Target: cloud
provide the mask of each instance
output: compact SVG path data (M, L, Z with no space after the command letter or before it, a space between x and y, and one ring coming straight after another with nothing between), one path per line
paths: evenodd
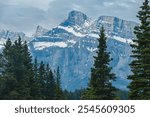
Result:
M35 29L37 25L41 25L45 27L50 28L57 25L67 18L68 13L72 10L77 10L82 12L93 18L96 18L102 15L109 15L119 17L124 19L129 20L137 21L136 15L140 5L142 1L140 0L0 0L0 27L3 28L11 29L17 31L33 32Z
M141 4L141 0L81 0L83 1L79 0L56 0L52 2L49 5L48 13L52 15L56 22L60 22L65 17L63 16L67 16L67 13L73 9L81 11L85 13L89 16L95 18L99 17L101 15L110 15L119 17L125 19L130 20L137 21L136 14L139 9L139 7Z
M47 10L49 6L49 3L55 1L53 0L1 0L0 3L0 4L11 5L17 5L21 6L19 5L24 6L29 6L37 8L44 10Z
M45 11L44 11L40 9L38 9L34 7L21 7L17 5L18 6L14 5L4 5L6 6L2 5L4 6L0 6L0 11L3 11L1 12L0 12L1 16L0 17L0 24L3 24L4 27L3 28L9 29L17 31L27 31L31 30L36 27L36 25L46 19L46 15Z
M110 6L114 6L116 4L112 2L104 2L104 4L103 2L104 6L109 7Z

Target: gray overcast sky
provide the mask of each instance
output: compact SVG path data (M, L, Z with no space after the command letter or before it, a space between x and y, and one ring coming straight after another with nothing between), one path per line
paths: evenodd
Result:
M28 34L34 33L36 29L37 25L41 25L46 28L52 28L53 26L57 26L58 24L66 19L68 14L71 10L77 10L82 12L94 19L102 15L115 16L116 16L123 19L134 21L139 21L136 17L137 11L138 13L139 8L144 0L0 0L0 29L7 29L15 31L22 31Z

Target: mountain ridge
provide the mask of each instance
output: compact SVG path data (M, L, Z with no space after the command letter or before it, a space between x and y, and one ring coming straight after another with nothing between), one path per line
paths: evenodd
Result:
M97 20L93 20L81 12L76 11L72 11L68 14L68 18L57 26L53 28L41 36L37 37L30 42L30 46L32 54L35 58L35 56L39 57L39 61L42 60L49 63L52 69L55 69L59 65L61 69L62 79L62 85L64 89L73 90L86 87L88 83L90 76L90 70L93 65L93 57L97 49L97 41L99 30L102 25L104 26L106 35L108 39L107 40L108 51L110 51L113 59L111 65L113 68L113 72L115 72L117 77L117 81L113 83L118 88L127 90L126 86L130 82L126 78L131 73L130 69L128 65L131 61L130 54L131 56L131 50L130 43L133 43L132 40L135 36L133 32L134 26L138 25L137 23L130 21L123 20L116 17L104 16L100 16Z
M36 30L29 42L29 46L33 59L37 56L39 63L42 59L45 63L49 63L51 67L54 71L59 65L62 79L62 85L64 89L73 90L87 87L90 76L90 71L94 61L93 57L97 49L97 40L99 33L99 28L103 25L105 29L105 33L107 37L107 42L108 50L111 54L113 60L110 64L113 68L112 72L116 73L117 81L112 83L119 89L128 90L126 87L130 81L127 80L127 76L132 73L131 72L128 64L133 60L130 57L132 48L131 50L130 44L135 37L133 31L135 26L138 25L137 23L130 21L123 20L116 17L108 16L101 16L93 20L83 13L79 11L72 11L68 14L68 18L57 26L51 29L46 29L41 26L37 26Z

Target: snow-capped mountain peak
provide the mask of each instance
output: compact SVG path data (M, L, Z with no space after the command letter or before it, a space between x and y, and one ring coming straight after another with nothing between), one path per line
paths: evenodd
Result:
M82 12L73 10L74 11L71 11L68 15L68 19L59 25L68 26L68 25L71 26L76 26L74 25L80 26L84 25L85 22L89 20L89 18L87 17L88 16L83 13Z
M120 19L116 17L108 16L101 16L95 20L92 19L83 13L79 11L72 11L68 14L68 18L58 26L48 31L43 30L43 28L39 27L36 29L40 32L40 36L34 38L30 43L30 48L33 56L38 57L39 61L42 60L49 63L53 70L58 67L56 66L60 66L61 70L62 84L63 88L70 90L72 90L83 87L82 88L87 86L91 68L93 65L93 57L97 49L97 39L99 36L99 30L102 25L104 26L106 35L107 36L107 40L108 52L109 50L113 59L111 65L115 74L116 72L117 80L114 84L117 87L121 89L125 89L129 81L125 78L131 73L130 69L128 65L131 61L130 55L131 53L131 49L130 44L135 36L133 32L134 27L137 23Z

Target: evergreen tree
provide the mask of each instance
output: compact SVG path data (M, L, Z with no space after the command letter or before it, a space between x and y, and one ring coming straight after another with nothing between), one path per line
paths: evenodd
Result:
M34 79L36 80L38 77L38 67L37 56L34 60L33 70L34 72Z
M110 57L110 53L106 51L107 47L106 42L106 38L104 32L105 32L103 26L100 31L100 34L98 40L99 43L98 46L97 56L94 56L95 62L94 61L94 66L91 70L91 77L89 86L87 90L83 96L82 98L85 99L103 100L115 99L115 87L112 86L112 81L115 80L116 77L115 76L111 71L111 69L113 68L109 67L109 62L111 61Z
M84 89L76 89L76 90L72 92L73 91L69 91L65 90L63 92L66 100L80 100L82 95L83 95L86 90Z
M14 66L13 71L14 69L13 74L17 81L17 87L16 85L15 90L19 95L18 94L17 99L31 99L32 97L30 95L30 88L29 83L31 76L29 76L32 72L32 65L30 60L29 62L30 56L27 55L28 51L27 47L26 46L28 45L23 45L23 41L22 43L20 36L18 39L19 40L16 40L14 44L12 50L13 48L13 53L10 54L13 54L13 68ZM31 67L30 65L31 63ZM30 66L31 68L29 68Z
M28 59L28 56L25 56L25 50L26 50L22 43L21 39L19 36L18 41L17 39L13 45L10 40L9 38L4 46L4 48L2 53L2 57L1 59L3 60L2 67L3 71L1 76L4 81L3 83L4 88L2 92L1 92L3 96L2 95L3 99L31 99L30 93L29 80L28 74L29 72L27 65L28 63L24 61Z
M12 71L12 54L11 56L12 50L12 44L10 39L9 38L6 42L6 44L4 44L4 48L0 58L1 60L1 71L2 73L0 78L1 92L0 98L3 99L14 99L11 96L14 91L14 89L16 85L17 82L15 78L12 73L13 69Z
M46 72L46 85L45 83L46 87L46 98L47 100L51 100L55 98L55 89L56 85L53 73L51 69L50 69L48 64L47 63Z
M46 93L45 95L46 89L46 84L45 86L46 82L46 76L45 63L44 65L43 61L41 61L38 72L39 76L38 75L39 79L38 77L40 85L41 87L40 86L41 91L42 99L46 99Z
M41 88L42 88L42 83L41 85L38 71L38 67L37 58L35 58L33 67L33 71L34 75L32 79L30 81L31 91L31 95L34 100L39 100L43 99Z
M56 100L60 100L64 99L64 95L61 87L61 82L60 81L61 79L59 67L58 66L56 73L56 84L55 91L56 95L55 93L55 98Z
M33 92L35 81L34 76L33 65L32 61L32 57L28 49L28 46L26 40L23 44L23 62L25 69L24 70L25 76L26 78L24 79L28 79L28 84L27 84L29 88L30 92L29 90L30 95L29 93L30 97L29 99L34 99L34 96L32 90Z
M131 82L128 87L130 89L129 96L130 99L150 99L150 9L149 2L150 1L146 0L142 3L144 4L140 7L141 9L138 13L137 17L138 17L140 21L140 25L135 27L135 31L134 32L137 38L138 39L133 40L134 43L130 46L133 48L133 54L131 57L135 58L134 59L130 64L131 70L133 74L128 77L131 81Z

